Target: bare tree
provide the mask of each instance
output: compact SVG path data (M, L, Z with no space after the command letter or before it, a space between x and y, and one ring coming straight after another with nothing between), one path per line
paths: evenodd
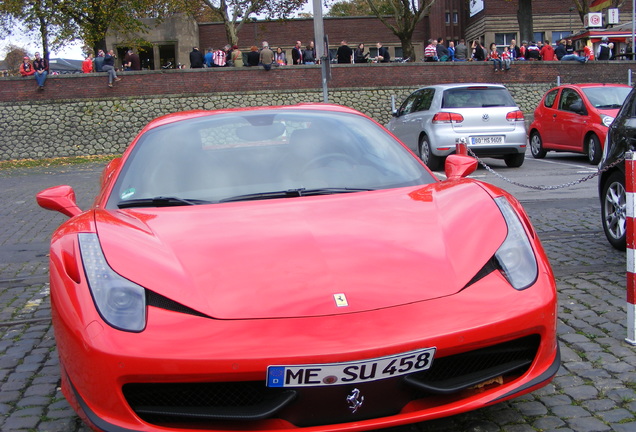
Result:
M257 15L264 15L268 18L285 18L305 4L308 0L202 0L205 5L223 22L225 29L227 40L230 45L238 45L238 34L244 23L250 19L250 16Z
M435 0L367 0L369 7L375 16L398 37L402 45L403 57L410 58L412 62L416 59L416 55L412 40L413 33L417 25L428 13ZM387 3L392 13L388 15L385 14Z

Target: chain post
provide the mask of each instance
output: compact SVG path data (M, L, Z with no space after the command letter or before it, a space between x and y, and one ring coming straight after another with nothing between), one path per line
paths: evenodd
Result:
M460 138L456 138L456 154L461 155L468 155L468 151L466 139L467 138L464 137Z
M626 217L627 269L626 275L627 281L626 297L627 303L627 335L626 342L632 345L636 345L636 308L635 304L636 298L636 238L634 218L636 217L635 199L636 185L636 153L629 151L625 156Z

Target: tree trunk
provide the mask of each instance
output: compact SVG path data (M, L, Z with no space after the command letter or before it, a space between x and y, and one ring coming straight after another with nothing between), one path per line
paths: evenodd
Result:
M410 60L408 61L412 62L416 61L416 54L415 49L412 43L412 38L400 38L401 40L402 51L403 53L402 55L404 59L409 58Z
M226 36L228 42L231 46L238 45L238 40L237 31L236 27L232 21L228 20L227 19L224 23L225 30Z
M524 41L531 42L534 38L533 23L532 4L532 0L519 0L519 4L517 14L518 23L520 31L520 43Z

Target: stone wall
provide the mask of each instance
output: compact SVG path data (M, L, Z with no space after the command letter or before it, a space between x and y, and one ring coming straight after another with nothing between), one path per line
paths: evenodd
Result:
M17 78L0 78L0 160L51 158L55 157L112 154L121 153L147 122L161 115L185 110L202 109L206 110L268 105L288 105L305 102L322 102L323 98L320 77L320 68L313 66L297 66L266 72L259 68L216 68L201 70L126 73L113 90L106 87L106 77L99 74L50 77L43 92L36 90L34 81ZM515 65L509 73L494 73L490 64L484 62L467 64L396 64L361 66L340 65L332 68L333 78L329 85L329 102L348 106L358 110L385 124L390 118L392 94L398 104L413 90L427 84L446 82L491 82L504 83L529 120L543 93L556 84L557 76L564 82L627 82L628 72L636 63L631 62L596 62L584 65L573 62L529 62Z

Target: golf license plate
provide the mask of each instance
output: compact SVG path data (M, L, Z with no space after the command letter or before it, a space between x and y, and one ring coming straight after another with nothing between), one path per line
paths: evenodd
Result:
M267 387L303 387L336 385L369 382L422 371L430 368L437 348L427 348L396 355L360 361L340 363L284 366L269 366L267 372Z
M504 144L504 136L482 136L478 137L470 137L470 143L474 145L479 145L500 144Z

